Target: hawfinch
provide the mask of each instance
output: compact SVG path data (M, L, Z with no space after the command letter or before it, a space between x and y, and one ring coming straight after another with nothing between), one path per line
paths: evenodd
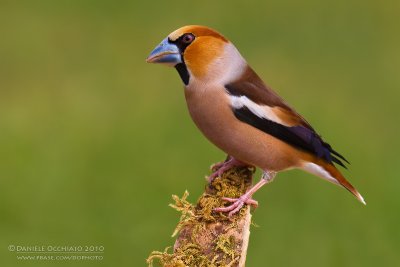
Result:
M347 189L361 202L365 204L363 197L344 177L334 164L345 166L343 162L349 162L323 140L308 122L269 87L261 79L245 60L234 45L227 39L216 31L207 27L194 25L182 27L174 31L153 50L146 61L150 63L158 63L174 67L177 71L184 84L185 97L190 114L193 120L202 133L216 146L228 154L227 161L215 165L218 169L209 177L210 181L232 167L237 166L254 166L262 169L263 173L260 181L238 199L224 198L224 200L233 203L229 206L214 209L218 212L227 212L231 215L237 212L246 204L257 205L257 201L251 198L254 193L265 184L271 182L278 172L295 168L301 169Z

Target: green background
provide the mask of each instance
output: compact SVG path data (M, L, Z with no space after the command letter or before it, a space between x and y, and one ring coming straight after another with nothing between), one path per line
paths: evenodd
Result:
M188 24L203 24L217 29L230 39L264 80L310 121L320 134L351 161L350 170L343 172L364 196L368 204L365 208L345 190L299 171L281 173L276 180L255 195L260 204L253 217L258 227L253 227L248 255L248 266L397 266L400 260L399 134L400 124L399 100L400 94L400 1L196 1L0 1L0 266L145 266L145 259L152 250L162 250L175 242L170 236L180 215L167 206L173 194L181 195L187 189L191 194L189 198L193 203L203 190L209 165L226 157L202 136L189 117L183 95L182 84L175 70L144 63L148 53L171 31ZM106 248L103 261L61 261L53 262L17 260L15 252L8 252L8 245L97 245Z

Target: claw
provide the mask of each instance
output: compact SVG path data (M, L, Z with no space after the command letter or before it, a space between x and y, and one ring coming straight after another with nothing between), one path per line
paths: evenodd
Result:
M224 166L221 166L221 167L212 173L208 178L208 182L211 183L212 183L215 178L219 177L228 169L230 168L224 168Z
M217 163L211 166L211 170L214 171L208 178L208 182L210 183L217 177L221 177L222 174L228 170L234 167L246 166L248 165L232 157L228 157L230 158L226 161Z
M252 206L256 208L258 207L258 201L255 200L251 198L250 198L248 199L247 199L245 203ZM232 203L236 202L238 199L239 198L234 198L222 197L221 199Z
M244 195L239 198L232 198L224 197L221 199L232 203L234 203L233 204L226 207L215 208L214 211L217 212L229 212L228 216L230 217L234 214L238 212L245 204L248 205L250 205L256 207L258 206L258 202L256 200L249 198L245 195Z
M276 172L272 171L266 171L264 170L263 176L261 180L251 188L244 194L238 198L236 198L222 197L222 200L227 201L232 203L234 203L226 207L215 208L214 211L217 212L229 212L228 216L230 217L234 214L238 212L245 204L250 205L256 207L258 206L258 202L256 200L252 199L252 195L265 184L271 182L274 178L276 174Z
M210 166L210 170L214 172L220 168L225 164L225 161L221 161L221 162L216 163Z

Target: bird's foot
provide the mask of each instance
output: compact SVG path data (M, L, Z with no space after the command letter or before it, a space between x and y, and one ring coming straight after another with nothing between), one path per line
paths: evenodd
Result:
M226 207L215 208L214 211L217 212L229 212L229 217L238 212L245 204L250 205L251 205L255 207L259 206L257 201L252 199L252 195L264 185L270 182L275 178L276 172L274 171L268 171L264 170L262 177L262 179L252 187L244 194L238 198L232 198L224 197L221 199L232 203L234 203Z
M211 170L214 172L208 177L208 182L210 183L217 177L221 177L222 174L228 170L234 167L239 167L248 166L247 164L240 161L232 157L229 157L227 161L217 163L211 166Z
M214 172L220 168L225 164L226 164L227 161L231 159L230 158L224 161L218 162L210 166L210 170Z
M258 202L250 197L252 195L247 193L238 198L232 198L224 197L221 199L232 203L234 203L226 207L215 208L214 211L217 212L229 212L228 216L230 217L234 214L238 212L245 204L250 205L256 207L258 206Z

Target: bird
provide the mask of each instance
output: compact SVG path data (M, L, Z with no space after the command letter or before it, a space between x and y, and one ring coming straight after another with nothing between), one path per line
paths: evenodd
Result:
M345 168L348 161L331 147L298 112L287 103L257 75L230 40L215 30L206 26L196 25L188 25L173 31L147 56L146 62L167 65L176 69L184 85L184 93L190 116L198 128L208 140L228 155L226 160L215 165L216 171L209 176L210 182L227 170L239 166L250 166L260 168L262 172L260 181L238 198L221 198L230 205L216 208L213 211L227 213L230 217L246 205L258 206L258 202L251 198L256 191L273 180L277 173L292 169L300 169L347 189L362 203L366 205L363 197L346 179L334 164Z

